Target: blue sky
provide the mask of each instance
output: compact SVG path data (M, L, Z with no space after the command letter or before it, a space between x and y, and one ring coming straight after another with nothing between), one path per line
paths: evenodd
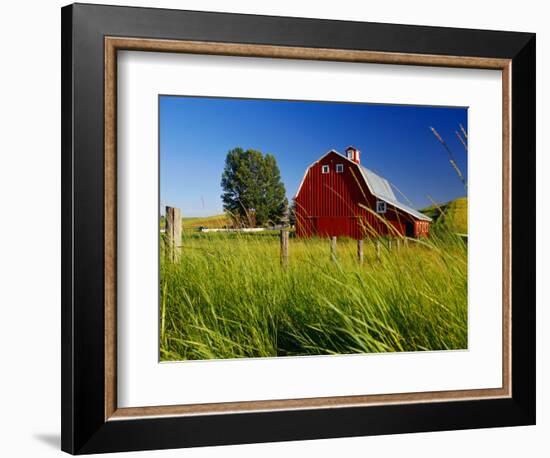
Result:
M448 155L429 129L432 125L448 143L463 174L467 177L467 156L455 133L461 123L467 130L467 108L415 106L237 99L170 96L159 96L160 121L160 198L161 210L167 205L181 208L182 216L206 216L222 213L220 180L227 152L237 146L274 154L278 162L289 200L293 197L307 167L331 149L344 153L345 146L352 145L361 150L361 163L387 179L406 195L416 209L430 205L430 197L440 203L465 195L464 187L449 163Z

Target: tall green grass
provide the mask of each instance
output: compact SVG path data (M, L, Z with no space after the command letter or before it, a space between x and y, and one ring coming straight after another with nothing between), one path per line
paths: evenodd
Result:
M365 241L365 259L362 266L357 261L355 240L338 239L337 260L331 260L329 242L325 239L290 239L290 264L283 270L279 258L279 241L276 235L184 233L179 261L173 263L161 256L160 355L162 361L257 357L460 349L467 348L467 248L461 239L448 232L433 234L429 240L410 241L398 250L395 243L389 252L386 241L382 242L381 260L377 259L374 242Z

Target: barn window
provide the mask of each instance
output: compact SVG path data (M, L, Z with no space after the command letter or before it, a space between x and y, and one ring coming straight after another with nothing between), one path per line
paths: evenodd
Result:
M329 172L329 165L323 165L322 168L322 173L324 174L328 174Z
M343 164L337 164L336 167L336 173L343 173Z
M387 206L385 201L377 201L376 204L376 212L379 213L386 213L387 209Z

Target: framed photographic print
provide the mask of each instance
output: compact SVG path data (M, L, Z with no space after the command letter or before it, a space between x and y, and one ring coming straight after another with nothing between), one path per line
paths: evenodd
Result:
M535 424L535 34L489 31L77 4L62 8L62 280L62 449L75 454Z

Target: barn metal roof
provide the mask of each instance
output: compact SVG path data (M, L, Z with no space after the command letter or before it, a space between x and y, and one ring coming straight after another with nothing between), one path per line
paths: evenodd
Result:
M384 178L379 176L369 169L349 159L335 150L331 150L314 163L316 163L327 155L333 152L339 155L345 160L357 165L371 193L377 198L384 201L405 212L410 214L418 219L426 221L432 221L432 219L398 200L395 195L389 182ZM296 197L299 193L310 166L306 171L297 191Z
M385 178L381 177L365 167L359 164L359 168L370 191L374 196L410 214L420 220L430 221L433 220L429 217L401 202L397 199L393 191L389 182Z
M372 171L361 165L360 164L361 171L365 179L368 183L372 193L376 195L380 198L397 201L397 199L391 187L391 186L387 180L379 176Z

